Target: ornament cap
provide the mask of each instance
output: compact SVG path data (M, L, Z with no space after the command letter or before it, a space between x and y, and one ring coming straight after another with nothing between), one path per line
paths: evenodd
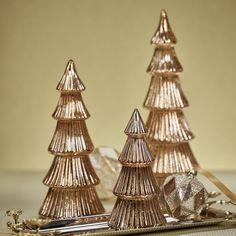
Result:
M151 44L157 45L160 44L176 44L177 42L177 40L173 32L169 23L168 17L166 12L164 9L161 11L159 25L154 35L151 40Z
M139 112L137 108L135 109L134 109L133 113L124 131L128 136L143 136L145 135L147 131L143 121Z
M193 169L190 169L187 173L187 177L190 178L195 178L193 177L197 176L197 171Z
M74 61L70 59L68 63L67 64L65 71L62 77L62 78L57 86L57 90L61 91L62 92L74 92L72 91L80 92L85 90L85 87L83 83L79 77L75 67L75 65Z

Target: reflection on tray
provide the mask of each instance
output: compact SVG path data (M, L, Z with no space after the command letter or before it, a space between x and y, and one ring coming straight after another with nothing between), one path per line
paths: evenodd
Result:
M90 234L90 232L92 236L96 231L96 235L107 235L105 234L113 235L145 233L152 232L172 230L185 228L198 227L217 224L223 222L225 218L218 218L216 213L221 211L214 209L214 217L210 218L209 216L201 221L197 222L193 220L183 221L179 221L167 215L165 215L168 224L154 227L125 230L117 231L109 228L107 223L110 216L110 214L103 214L84 217L73 219L58 220L36 219L25 220L19 223L19 211L12 212L7 214L12 216L14 220L14 223L8 222L8 226L13 232L17 233L19 232L44 235L67 234L73 235L87 232L86 235Z

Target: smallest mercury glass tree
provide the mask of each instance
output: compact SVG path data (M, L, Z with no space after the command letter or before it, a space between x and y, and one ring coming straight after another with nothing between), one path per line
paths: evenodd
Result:
M116 229L128 229L149 227L165 223L165 219L159 207L157 195L159 191L151 166L154 159L149 149L145 139L146 129L142 119L137 109L135 109L129 122L125 130L125 132L128 137L122 152L119 157L119 160L122 165L121 171L113 192L117 197L115 205L112 211L109 223L109 226Z

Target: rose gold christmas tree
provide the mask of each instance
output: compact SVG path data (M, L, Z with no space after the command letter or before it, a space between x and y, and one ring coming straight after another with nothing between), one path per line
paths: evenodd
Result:
M121 172L118 179L113 192L118 198L112 211L109 226L116 229L139 228L153 226L165 223L165 219L160 210L157 197L159 190L154 176L152 170L151 165L154 159L145 140L146 129L139 113L137 109L135 109L131 118L125 130L128 138L122 152L119 157L119 161L121 162L122 166Z
M52 116L57 120L57 125L51 142L48 149L55 156L52 164L43 182L49 189L39 213L41 216L58 219L59 218L70 218L88 215L103 213L104 209L99 199L95 189L95 185L99 184L99 179L95 172L87 154L92 152L94 148L86 127L85 119L89 118L89 114L85 106L80 93L86 89L78 75L75 68L74 62L70 60L67 65L65 72L57 87L61 94L58 104Z
M183 113L181 109L188 106L188 101L183 92L180 83L178 75L183 69L176 55L173 45L177 42L176 38L171 29L165 10L162 10L160 17L159 25L156 32L151 40L151 44L155 46L155 50L152 58L147 70L152 76L152 78L146 98L143 106L150 110L146 125L148 129L147 138L150 148L155 157L155 160L153 170L158 181L159 185L161 185L167 176L176 173L183 173L194 168L194 166L197 162L192 152L188 142L195 137L190 130Z

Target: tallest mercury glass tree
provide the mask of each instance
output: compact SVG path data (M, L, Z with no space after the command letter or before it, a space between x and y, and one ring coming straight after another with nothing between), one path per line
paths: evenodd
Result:
M195 137L194 136L185 119L182 109L190 105L182 90L178 74L183 70L181 65L177 57L173 45L175 45L177 41L175 36L170 26L165 10L161 11L159 26L151 40L151 43L155 48L153 56L147 70L152 76L151 82L143 106L150 110L146 125L148 129L147 138L150 148L155 157L155 161L153 169L157 180L160 186L166 177L171 174L188 172L186 171L193 169L195 164L197 163L188 142Z
M92 152L94 148L87 129L85 121L90 116L82 99L81 92L85 90L85 87L78 75L75 68L74 62L70 60L67 65L65 72L57 87L61 94L56 108L53 114L53 118L57 120L57 125L51 142L48 149L55 156L52 164L43 182L49 189L39 213L42 216L56 219L63 218L72 218L87 215L91 215L103 213L104 209L96 192L95 185L99 184L99 179L95 172L87 154Z

